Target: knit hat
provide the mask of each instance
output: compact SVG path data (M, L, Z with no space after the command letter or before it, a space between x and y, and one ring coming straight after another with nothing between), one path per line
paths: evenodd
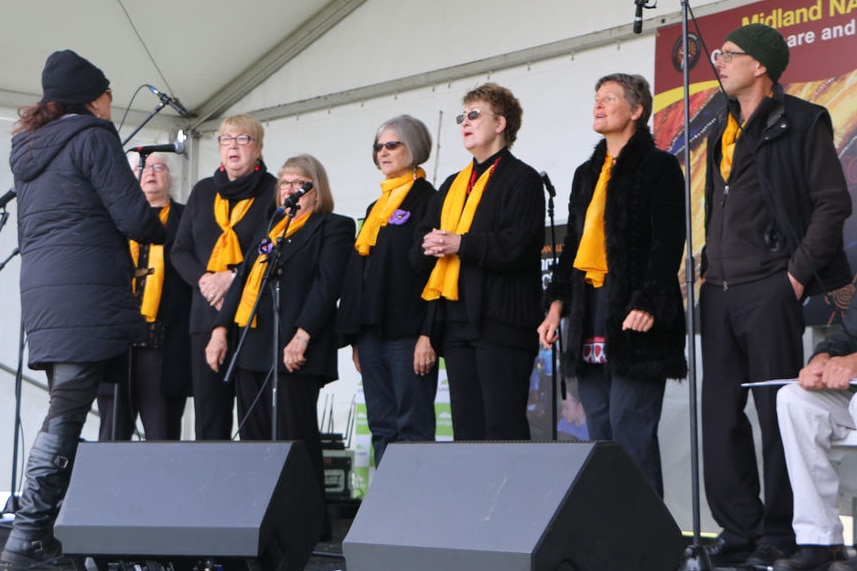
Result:
M64 104L85 104L93 101L103 94L109 86L109 81L101 70L86 59L71 50L53 52L47 59L42 74L43 102L51 101Z
M776 84L789 62L789 49L783 36L775 29L763 24L753 23L739 28L733 31L726 37L725 41L730 41L734 43L766 67L768 75Z

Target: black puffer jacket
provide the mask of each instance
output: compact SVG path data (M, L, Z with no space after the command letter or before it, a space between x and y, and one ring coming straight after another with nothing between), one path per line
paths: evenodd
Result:
M49 363L101 361L123 354L130 342L140 340L144 332L144 322L131 291L132 264L127 238L146 243L162 243L165 229L151 210L123 153L117 133L112 123L87 115L70 115L30 132L20 133L13 138L10 162L14 176L18 203L18 230L21 259L20 287L23 319L28 338L30 367L40 368Z

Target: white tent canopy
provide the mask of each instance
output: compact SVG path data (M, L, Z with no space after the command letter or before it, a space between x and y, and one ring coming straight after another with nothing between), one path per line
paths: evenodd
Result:
M160 101L147 90L134 94L145 83L179 99L193 116L181 117L168 106L134 139L134 145L171 141L179 128L191 134L175 195L186 199L193 182L215 170L220 158L213 135L221 118L234 113L252 113L266 124L264 155L269 168L275 172L286 157L305 152L316 155L328 169L338 212L358 218L378 191L380 176L370 158L370 146L377 125L394 115L409 113L424 121L434 136L435 148L425 169L436 186L469 160L452 118L460 109L460 97L469 89L489 79L511 88L524 107L523 125L513 152L539 170L547 171L560 191L556 201L558 222L563 222L573 168L588 157L598 137L591 129L593 85L600 76L617 71L640 73L653 81L655 28L681 21L680 0L661 0L657 9L646 11L643 35L632 34L633 0L530 0L250 0L151 0L133 3L128 0L30 0L4 3L0 28L0 126L0 154L8 158L9 134L18 108L41 98L40 72L47 56L57 49L71 48L105 70L114 94L113 118L117 123L130 105L129 115L120 134L123 138L144 120ZM16 368L19 327L18 264L14 258L0 274L0 378L0 457L11 459L14 408L13 373ZM686 386L674 384L669 388L661 432L673 434L675 446L664 445L664 473L676 475L667 491L668 504L685 529L689 527L689 490L686 451ZM335 428L341 432L357 380L348 353L340 355L341 380L328 388L339 406ZM23 398L24 438L27 447L36 433L47 403L43 391L26 382ZM747 4L751 0L700 0L694 8L698 16ZM0 236L0 262L16 247L14 215ZM13 185L7 166L0 168L0 192ZM9 488L8 462L0 464L0 490ZM97 422L88 422L85 437L95 439ZM43 383L43 374L25 370L27 377ZM715 48L723 38L706 38Z

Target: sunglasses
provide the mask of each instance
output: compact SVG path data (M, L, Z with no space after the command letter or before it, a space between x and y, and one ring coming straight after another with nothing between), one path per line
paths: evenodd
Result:
M455 117L456 124L460 125L466 120L473 121L477 119L481 116L482 112L480 109L474 109L464 114L460 114ZM490 113L495 117L499 115L495 113Z
M381 151L384 147L389 151L394 150L404 144L399 141L389 141L385 143L374 143L373 148L376 153Z

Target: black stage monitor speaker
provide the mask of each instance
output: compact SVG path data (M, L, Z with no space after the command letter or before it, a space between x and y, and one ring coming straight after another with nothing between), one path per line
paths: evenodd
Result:
M348 571L406 570L411 571L673 571L681 565L684 545L679 529L661 500L624 450L614 443L554 443L496 442L488 443L403 443L390 445L343 544Z
M301 442L108 442L80 444L68 489L54 529L67 555L92 557L96 560L170 560L174 569L200 567L194 561L214 561L224 569L250 569L302 571L321 532L324 506L310 462Z

